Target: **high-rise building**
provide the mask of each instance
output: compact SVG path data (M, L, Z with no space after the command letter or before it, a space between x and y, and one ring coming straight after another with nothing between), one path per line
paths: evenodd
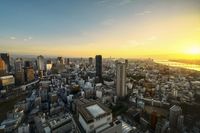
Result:
M70 59L68 57L65 62L66 62L67 65L71 64L70 63Z
M38 70L44 71L45 69L44 57L41 55L37 57L37 62Z
M10 57L8 53L0 53L0 56L4 61L6 65L6 71L9 72L10 70Z
M60 64L64 64L65 62L63 57L57 57L57 62Z
M93 58L91 57L89 57L89 65L92 65L93 63Z
M0 71L5 71L6 69L6 65L3 59L0 57Z
M100 55L96 55L95 60L96 58L96 77L98 78L98 82L102 82L102 56Z
M16 85L19 85L24 84L25 80L24 75L25 77L24 73L24 69L20 70L22 71L16 71L15 74L15 81Z
M35 73L30 61L25 61L24 71L25 75L24 77L26 82L29 82L35 80Z
M124 63L117 63L116 66L116 88L117 96L122 97L123 97L127 95L126 80L126 64Z
M15 61L15 72L21 72L23 68L23 62L22 58L17 58Z
M128 59L125 60L126 68L128 67Z
M169 118L170 124L169 122L170 128L170 132L173 133L178 133L182 130L183 126L183 123L182 110L180 106L175 105L171 107L170 110L170 114Z
M182 115L181 114L178 118L177 125L178 131L183 132L184 124L184 116Z
M47 60L46 69L48 71L50 71L52 69L52 65L53 65L51 60Z
M24 80L24 75L23 62L22 58L17 58L15 61L15 81L16 85L20 85L23 84L25 79Z
M42 78L43 76L43 75L45 68L44 57L41 55L37 57L37 61L38 73L39 77Z
M2 76L6 75L6 65L3 59L0 57L0 76Z
M25 68L30 67L32 67L32 63L29 61L25 61L24 66Z

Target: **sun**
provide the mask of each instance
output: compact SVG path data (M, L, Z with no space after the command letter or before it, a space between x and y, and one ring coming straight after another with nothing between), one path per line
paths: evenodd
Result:
M200 46L193 46L189 48L186 50L187 55L188 54L193 55L199 55L200 53Z

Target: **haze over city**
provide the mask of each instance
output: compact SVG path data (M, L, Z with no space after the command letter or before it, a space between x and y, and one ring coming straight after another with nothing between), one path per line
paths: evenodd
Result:
M200 0L0 0L0 133L200 133L200 19Z
M143 58L158 58L167 59L171 58L200 59L200 0L80 0L76 1L72 0L35 0L31 1L23 0L1 0L0 7L0 50L11 54L24 55L37 55L41 54L47 56L84 57L94 56L97 54L101 54L105 57Z

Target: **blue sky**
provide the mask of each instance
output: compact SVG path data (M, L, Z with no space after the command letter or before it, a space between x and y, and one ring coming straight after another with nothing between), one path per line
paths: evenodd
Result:
M108 55L109 52L103 52L107 49L111 50L113 46L119 47L118 53L123 46L129 48L130 46L139 50L145 47L150 43L143 40L155 40L159 38L166 39L164 35L160 33L160 30L157 31L156 26L157 24L159 29L165 30L165 21L166 23L166 27L169 29L173 22L191 20L186 25L182 25L182 27L189 27L185 32L192 28L200 29L198 24L200 15L200 0L1 0L0 9L0 50L12 53L33 54L46 54L44 55L52 54L56 55L62 53L61 55L74 56L73 53L83 56L92 56L99 52ZM93 48L94 52L88 55L90 48ZM181 27L174 32L180 32ZM130 40L133 44L127 44ZM197 39L194 43L199 42ZM194 24L194 28L190 26ZM127 56L135 56L131 54ZM158 46L162 48L165 46ZM167 40L171 40L168 37Z

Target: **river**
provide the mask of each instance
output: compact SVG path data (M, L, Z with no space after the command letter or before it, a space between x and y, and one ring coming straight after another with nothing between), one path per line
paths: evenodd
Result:
M200 65L190 64L175 62L174 62L166 60L154 60L155 63L157 63L170 66L174 67L178 67L192 70L200 71Z

